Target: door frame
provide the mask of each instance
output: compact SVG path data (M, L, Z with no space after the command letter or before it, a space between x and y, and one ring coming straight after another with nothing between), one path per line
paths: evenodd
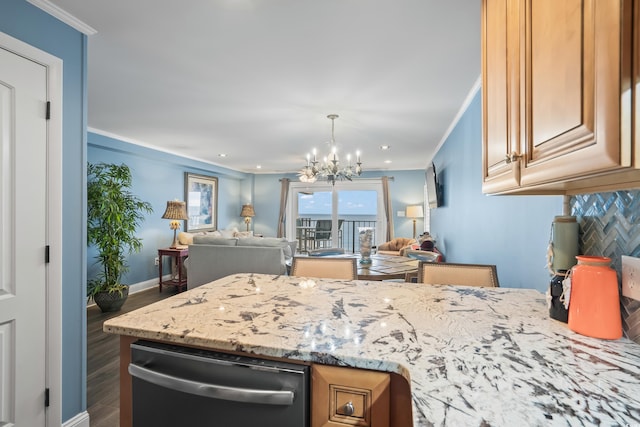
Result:
M47 69L47 94L51 107L51 115L47 123L47 168L46 175L47 183L46 240L49 247L50 261L46 266L46 349L45 360L46 372L45 385L49 390L49 406L46 412L46 426L60 426L62 422L62 388L61 384L62 348L62 173L62 117L63 61L58 58L4 33L0 32L0 46L6 50L42 65Z
M376 226L376 236L385 236L387 231L386 222L384 218L384 204L381 179L373 178L362 178L352 181L341 181L337 182L333 185L327 182L303 183L305 182L291 182L288 194L286 218L297 219L298 207L298 194L307 191L319 191L332 192L332 220L337 221L338 199L337 191L361 190L376 191L378 201L377 205ZM295 220L286 221L285 235L290 239L295 239L296 233ZM337 232L332 237L332 246L337 247L338 241ZM337 222L332 225L337 228Z

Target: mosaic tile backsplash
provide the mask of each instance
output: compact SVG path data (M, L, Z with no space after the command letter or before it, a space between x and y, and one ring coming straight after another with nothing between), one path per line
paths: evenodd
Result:
M605 256L612 259L611 267L615 269L618 274L619 286L621 282L621 255L640 257L640 191L618 191L613 192L589 194L573 196L570 203L572 215L575 215L580 226L580 253L587 255ZM625 335L634 341L640 344L640 301L621 296L621 308L623 327Z

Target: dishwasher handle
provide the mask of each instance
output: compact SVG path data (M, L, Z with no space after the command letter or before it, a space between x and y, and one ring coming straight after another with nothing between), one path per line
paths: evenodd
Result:
M150 369L133 364L129 364L128 369L129 374L140 379L159 386L191 394L215 399L239 402L264 404L273 405L292 405L294 398L294 391L249 389L225 386L194 381L154 371Z

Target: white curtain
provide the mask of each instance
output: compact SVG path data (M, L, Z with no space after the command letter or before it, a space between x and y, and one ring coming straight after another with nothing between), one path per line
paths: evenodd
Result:
M281 186L280 207L278 223L277 230L277 237L285 237L286 207L288 196L290 180L287 178L283 178L281 181Z
M382 186L384 205L385 218L387 227L386 228L386 241L391 241L394 237L394 231L392 217L393 219L389 185L389 177L383 175L382 180Z

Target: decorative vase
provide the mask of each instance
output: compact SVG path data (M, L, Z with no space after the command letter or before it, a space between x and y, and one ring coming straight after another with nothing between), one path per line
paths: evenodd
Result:
M361 258L359 262L362 264L371 264L372 262L371 258L372 242L372 229L368 228L359 231L360 248L360 252Z
M562 270L570 270L576 263L576 257L579 253L579 227L575 216L556 216L552 224L552 261L551 269L555 272Z
M551 318L562 322L567 323L568 319L568 311L565 307L562 300L563 294L563 282L567 276L567 270L558 270L551 280L550 283L548 296L549 300L549 314Z
M93 299L101 310L103 312L113 312L120 311L122 307L128 296L129 289L128 285L123 291L121 295L119 292L100 292L94 295Z
M619 339L622 335L620 307L620 302L616 272L608 266L612 260L606 257L588 256L577 256L578 264L571 269L571 287L568 311L568 327L575 332L592 337L606 339Z

